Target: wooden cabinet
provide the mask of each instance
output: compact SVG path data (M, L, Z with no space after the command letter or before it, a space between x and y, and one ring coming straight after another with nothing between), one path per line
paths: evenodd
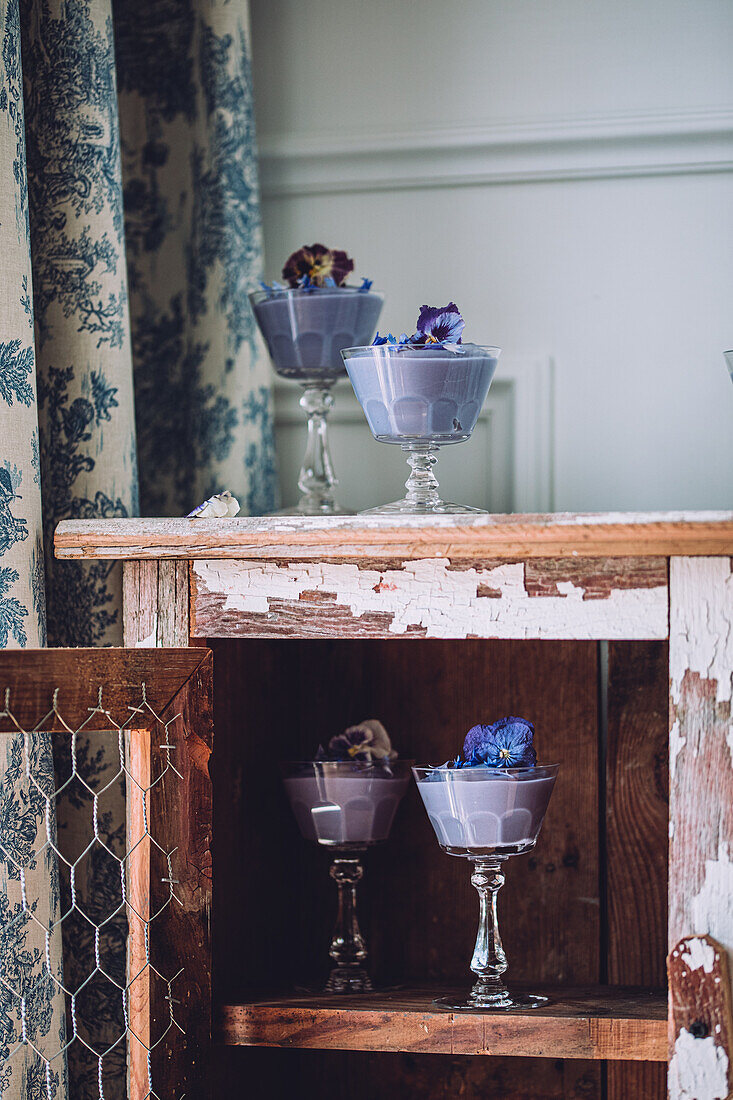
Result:
M733 948L733 730L731 723L733 652L733 514L388 517L74 521L60 524L55 541L59 558L123 558L126 646L208 644L214 651L213 856L213 1023L222 1094L285 1096L297 1085L300 1095L403 1096L569 1097L653 1100L665 1096L666 1061L670 1060L669 1096L714 1100L733 1060L725 957ZM507 1015L453 1014L430 1003L434 988L465 985L477 910L463 864L440 853L414 789L405 800L389 843L367 856L362 916L381 993L343 1000L305 992L322 978L334 901L322 854L300 840L279 786L277 760L311 755L318 743L351 722L378 715L403 756L435 762L454 754L471 723L515 712L535 720L540 757L563 765L537 849L509 865L501 905L512 978L552 990L546 1008ZM666 991L666 955L674 949L670 1011Z

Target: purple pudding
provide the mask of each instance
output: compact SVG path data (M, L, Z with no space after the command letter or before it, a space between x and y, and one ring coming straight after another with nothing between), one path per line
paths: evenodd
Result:
M347 371L373 435L378 441L397 444L446 444L462 442L470 437L489 390L500 353L499 349L469 344L415 346L405 343L350 348L343 353Z
M384 727L376 720L368 720L331 739L327 750L320 749L317 760L284 764L284 786L301 833L308 840L327 846L342 848L363 848L387 839L399 804L408 786L410 775L410 762L397 761Z
M332 381L345 373L340 353L343 348L370 341L375 332L383 304L383 297L379 292L351 287L311 287L307 288L263 290L250 294L250 300L259 326L265 340L276 371L281 376L297 380Z
M439 843L448 854L474 859L486 856L504 857L529 851L536 843L558 772L558 765L537 765L533 742L534 729L530 722L517 718L506 718L492 724L476 726L467 734L462 755L440 767L413 768L419 791Z

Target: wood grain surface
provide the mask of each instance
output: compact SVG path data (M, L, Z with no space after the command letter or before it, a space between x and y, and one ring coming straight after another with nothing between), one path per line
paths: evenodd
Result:
M589 990L548 989L549 1005L531 1011L504 1013L456 1013L433 1006L434 991L406 991L361 997L284 998L222 1007L218 1031L223 1041L232 1044L360 1050L406 1051L417 1053L476 1054L582 1059L642 1059L664 1061L667 1053L667 1003L665 995L606 988Z
M360 558L409 559L436 557L458 559L592 556L603 557L729 554L733 551L733 512L676 512L672 513L627 513L524 515L498 515L418 517L364 516L342 517L271 517L218 520L152 519L64 520L55 531L55 553L58 558L122 559L163 558L207 559L310 560L353 561Z
M157 736L151 737L151 773L155 784L149 796L148 810L151 834L166 854L171 852L174 898L169 903L168 867L160 852L151 847L151 894L150 959L155 972L151 979L151 1036L153 1077L156 1093L162 1097L187 1095L205 1100L212 1095L211 1067L212 1009L211 944L212 878L212 786L208 767L213 743L212 701L213 697L213 668L211 652L199 651L202 662L163 715L168 724L168 742ZM172 1002L168 1000L168 987L156 974L171 981Z
M0 707L5 708L6 698L11 712L24 728L31 730L52 710L54 693L58 688L57 702L58 711L67 725L74 728L89 720L88 730L110 729L103 713L92 714L97 705L101 686L103 707L108 708L117 722L121 724L129 719L130 709L141 702L141 684L145 682L150 704L160 714L201 663L205 653L201 648L173 650L137 650L104 648L44 649L0 652ZM47 733L63 728L58 719L51 714L42 727ZM12 732L16 727L0 714L0 732ZM149 722L144 714L139 721L144 728Z
M663 989L666 984L668 804L668 645L663 642L613 643L608 646L608 732L606 766L606 833L605 854L608 927L607 971L609 983ZM666 1100L666 1066L618 1061L609 1064L607 1074L608 1100Z

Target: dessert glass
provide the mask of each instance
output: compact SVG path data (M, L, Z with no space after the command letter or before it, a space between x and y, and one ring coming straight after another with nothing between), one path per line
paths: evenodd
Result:
M276 374L296 382L304 389L300 403L307 417L307 446L298 481L301 496L298 504L279 514L308 515L348 514L338 503L335 496L337 480L334 474L328 441L327 418L333 403L331 388L344 371L340 350L354 343L366 343L374 335L384 299L382 293L350 287L260 290L249 294L254 314L268 348Z
M435 1003L457 1010L499 1010L536 1007L548 1001L543 995L511 993L502 980L508 966L498 927L497 894L504 882L503 863L509 856L526 853L535 847L560 765L550 765L527 768L449 768L413 767L413 772L425 807L441 848L448 854L471 860L474 865L471 881L479 894L480 906L479 926L470 968L478 979L466 999L440 998Z
M346 348L341 352L350 379L374 437L377 441L401 446L411 470L406 486L407 494L402 500L367 510L376 514L434 514L480 512L485 510L441 501L433 468L440 447L467 441L472 434L495 372L501 349L470 344L423 346L383 344L375 346Z
M356 886L363 876L362 857L366 849L387 840L399 804L409 784L411 761L392 760L369 763L357 761L322 761L290 762L282 766L284 786L303 838L329 849L333 856L330 873L338 888L337 917L329 952L333 965L324 991L342 994L369 992L373 987L366 968L367 950L358 923L356 909Z

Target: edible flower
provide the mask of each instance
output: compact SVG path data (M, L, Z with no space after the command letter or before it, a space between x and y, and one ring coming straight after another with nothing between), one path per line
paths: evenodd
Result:
M465 323L455 303L450 301L445 307L439 307L421 306L417 324L417 339L413 338L415 343L460 343Z
M463 766L472 766L483 764L493 767L534 767L538 758L533 746L534 728L532 723L522 718L510 716L501 719L492 724L480 724L473 727L467 734L463 748L463 758L474 763Z
M329 741L327 751L320 747L315 759L335 761L347 761L351 760L370 763L376 760L388 761L396 758L397 754L392 748L390 738L381 722L372 719L363 721L356 725L348 728L341 734L336 735Z
M442 307L421 306L415 333L409 336L403 332L397 340L391 333L383 336L377 333L371 346L380 346L386 344L394 345L399 348L410 347L447 346L449 350L457 350L455 346L461 343L465 322L454 302Z
M342 250L332 250L321 244L316 243L310 246L303 246L288 258L282 270L283 278L291 288L301 287L305 289L327 286L341 286L347 277L354 269L354 261Z

